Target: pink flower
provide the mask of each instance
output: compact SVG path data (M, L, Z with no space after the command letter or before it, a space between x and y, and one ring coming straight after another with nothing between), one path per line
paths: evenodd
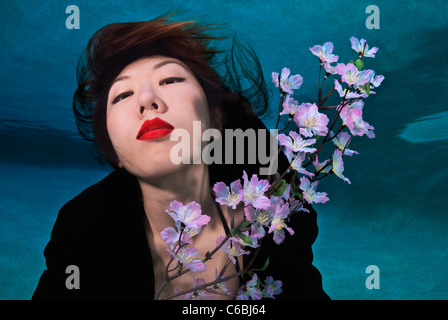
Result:
M307 155L303 152L299 152L292 162L291 163L292 169L302 174L308 175L311 179L314 175L314 174L307 171L303 168L302 169L302 164L305 159L305 155Z
M325 166L329 161L329 159L326 160L322 163L321 164L318 160L318 156L316 156L316 158L313 164L316 170L317 171L315 172L320 171L323 173L327 173L331 170L331 166Z
M318 149L309 147L311 145L315 144L317 139L312 139L304 140L299 134L294 131L290 131L288 136L281 134L278 135L277 138L280 144L285 147L285 152L284 152L287 157L289 161L291 161L293 154L298 152L313 153Z
M270 227L268 231L270 233L274 233L273 239L276 244L280 244L284 241L285 237L285 230L287 230L292 236L294 233L293 229L287 226L285 220L290 213L289 208L289 203L281 204L283 203L278 203L276 206L274 217L271 223Z
M357 98L361 97L364 98L368 97L367 93L363 93L361 94L354 92L353 92L348 89L343 89L341 85L338 80L335 79L335 88L338 93L339 93L340 97L347 99Z
M369 81L371 76L372 70L368 70L360 71L358 69L354 64L350 63L346 65L342 63L338 63L335 68L338 74L342 76L341 80L346 83L350 86L354 85L358 86L362 86Z
M188 229L190 228L199 233L201 229L201 227L209 223L210 217L206 215L201 215L201 206L194 201L185 206L180 202L175 200L170 203L170 210L165 211L174 219L176 227L179 231L184 228Z
M295 211L296 212L300 212L298 211L309 213L309 210L304 207L302 202L293 198L292 197L289 201L290 205L290 214Z
M237 294L236 300L260 300L262 297L262 293L260 289L259 288L258 278L256 273L254 273L252 279L247 282L246 283L246 284L241 287Z
M383 75L375 75L375 72L373 72L371 78L370 83L373 88L375 88L379 86L385 78Z
M332 74L336 74L338 72L334 69L336 68L329 63L330 62L325 61L324 63L324 67L326 71L326 76L328 76Z
M336 149L333 154L333 160L332 167L333 165L332 171L340 178L346 182L350 184L351 184L350 180L343 175L344 167L342 159L342 152L338 149Z
M283 110L278 114L281 115L287 114L294 115L298 107L298 102L295 100L289 95L288 95L285 100L283 104Z
M372 71L371 77L369 83L370 81L370 94L375 94L376 92L372 90L380 86L382 82L385 78L383 75L375 75L375 71ZM356 89L360 91L362 92L366 90L362 87Z
M369 124L362 119L362 111L364 104L362 100L359 100L352 104L344 106L340 112L340 116L342 120L344 125L348 127L353 135L361 136L366 134L368 138L373 138L376 136L372 130L375 128Z
M272 276L268 276L265 280L264 287L265 287L262 291L263 297L275 299L275 295L278 295L283 292L282 287L283 283L279 280L274 281L273 277Z
M250 251L245 251L242 247L242 245L240 241L235 238L231 237L224 243L220 249L227 254L230 260L236 265L236 261L235 257L239 257L238 256L250 254ZM226 238L224 237L219 237L217 240L217 245L218 245Z
M251 236L259 239L265 237L265 231L264 227L267 227L271 222L274 216L273 206L272 205L265 209L256 209L251 206L246 206L244 209L246 219L251 223Z
M360 54L364 51L363 57L370 57L374 58L376 53L379 49L377 47L373 47L373 48L369 50L369 47L365 39L358 40L356 37L352 36L350 39L351 44L351 48Z
M168 228L163 229L160 234L162 239L166 244L170 246L171 249L174 249L175 245L180 241L186 243L192 244L193 242L185 230L177 232L174 228L170 227L166 227ZM182 236L180 237L181 233L182 231Z
M333 140L334 144L338 147L339 150L344 150L344 156L351 156L354 154L360 154L356 151L350 150L350 149L346 147L348 146L351 136L346 132L341 131Z
M241 195L242 188L240 180L236 180L230 184L230 189L226 184L222 182L218 182L214 185L213 189L216 194L216 202L230 207L235 210L238 204L242 199L242 193Z
M227 281L223 281L214 285L213 289L219 289L223 291L226 295L230 295L232 294L230 290L228 289L226 285ZM219 275L217 270L215 270L215 280L221 279L223 278Z
M263 179L259 180L257 175L253 174L249 182L247 174L244 170L243 173L244 186L241 192L243 196L243 200L245 205L251 204L254 208L267 209L270 205L269 198L264 195L264 194L270 186L267 180Z
M328 117L324 114L318 112L318 108L316 104L304 103L299 106L297 111L294 116L294 120L297 125L300 129L301 134L306 137L313 137L313 135L325 136L328 132L327 125L329 121Z
M314 203L324 203L328 201L327 193L323 192L316 192L316 189L320 181L316 181L312 183L305 177L303 175L300 180L301 181L300 188L303 191L302 194L304 198L309 204Z
M316 45L311 48L310 49L311 52L318 57L321 63L328 62L328 63L337 62L339 58L337 55L332 54L333 50L333 43L329 42L324 43L326 44L320 45Z
M239 242L243 247L248 246L253 248L257 248L259 246L258 244L258 240L259 238L251 234L250 233L249 231L245 231L238 234L238 238L234 238L234 240Z
M279 74L275 72L272 73L272 79L276 86L277 87L281 86L280 87L281 91L285 93L293 94L292 90L297 89L299 89L303 82L303 78L299 75L290 76L290 70L286 67L282 69L282 71L279 82Z
M177 261L183 266L190 269L193 273L200 273L205 271L206 269L205 263L201 259L197 258L198 252L197 248L182 247L177 251L175 252L170 249L166 249L173 257Z

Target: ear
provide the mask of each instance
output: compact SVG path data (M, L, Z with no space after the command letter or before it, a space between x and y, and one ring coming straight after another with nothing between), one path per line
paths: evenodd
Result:
M118 162L118 166L121 170L123 168L123 164L120 162Z

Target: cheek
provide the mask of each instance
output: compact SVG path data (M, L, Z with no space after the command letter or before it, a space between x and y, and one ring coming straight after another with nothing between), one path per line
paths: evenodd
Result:
M194 112L196 116L196 120L200 120L204 129L206 129L210 127L210 112L208 102L206 97L203 91L199 89L193 99Z
M201 97L199 97L194 103L195 107L195 111L197 116L196 120L200 120L205 128L209 128L210 124L210 112L208 104L206 99Z
M118 119L113 112L111 113L108 112L106 120L107 122L107 130L112 143L114 146L120 136L119 132Z
M207 100L203 91L194 86L189 86L166 97L165 101L169 109L167 113L167 117L175 127L185 129L189 131L193 131L193 121L200 121L202 130L208 129L210 126L210 113Z
M120 154L124 148L125 150L127 145L129 145L129 129L131 126L130 122L126 114L124 114L118 110L113 110L107 113L107 119L106 117L107 125L107 130L112 144L117 154L120 159Z

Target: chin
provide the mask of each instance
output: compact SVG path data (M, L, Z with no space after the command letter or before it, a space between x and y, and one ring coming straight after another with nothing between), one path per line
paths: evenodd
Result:
M151 159L151 161L146 161L145 163L141 164L130 163L124 164L125 169L136 177L140 180L153 181L162 180L175 174L180 172L187 165L181 164L173 164L169 159L157 161L153 161L156 159Z

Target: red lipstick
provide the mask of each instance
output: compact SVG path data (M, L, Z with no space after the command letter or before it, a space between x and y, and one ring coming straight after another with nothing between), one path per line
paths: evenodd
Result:
M141 140L152 140L164 137L173 131L174 127L168 123L159 118L153 118L155 119L148 120L144 122L137 135L136 139Z

